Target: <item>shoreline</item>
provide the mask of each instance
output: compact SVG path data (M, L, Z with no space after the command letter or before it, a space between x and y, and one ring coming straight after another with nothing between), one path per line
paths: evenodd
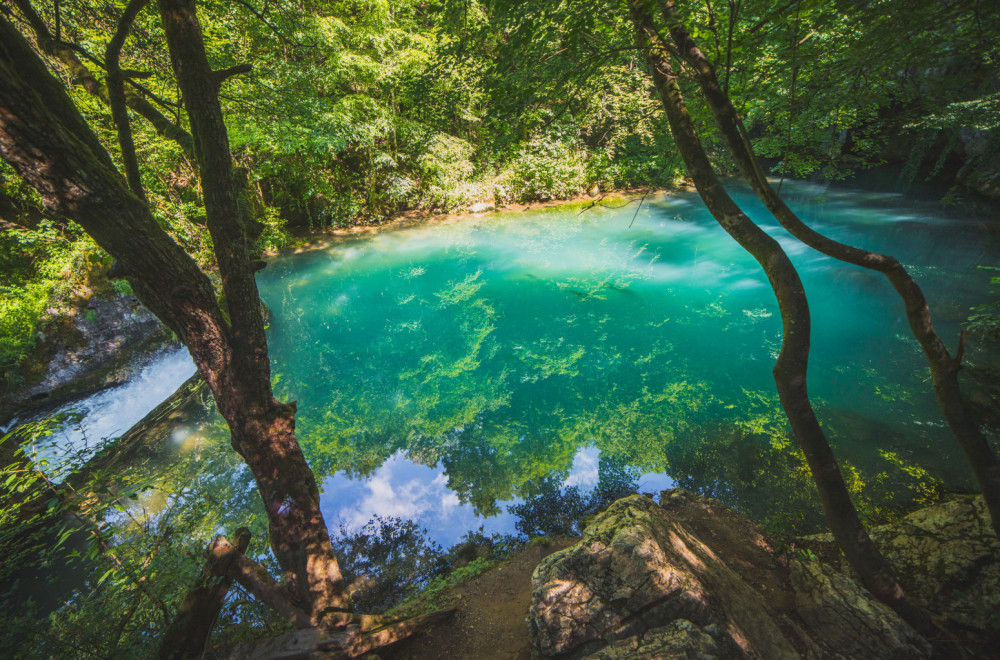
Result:
M615 190L594 195L583 193L567 198L542 202L520 203L489 207L481 211L473 211L467 208L448 213L440 213L419 209L404 211L382 224L357 225L340 228L306 229L300 228L291 232L297 242L283 248L265 253L265 258L322 250L342 241L425 225L450 223L497 213L517 213L551 209L591 202L593 206L600 206L602 201L622 200L631 203L642 197L688 191L687 185L676 189L659 188L650 190L638 189ZM637 199L628 199L633 195Z

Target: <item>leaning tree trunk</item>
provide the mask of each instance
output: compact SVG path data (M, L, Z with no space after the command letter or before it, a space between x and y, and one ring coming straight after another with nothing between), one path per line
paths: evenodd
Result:
M753 152L742 122L728 95L719 84L714 68L699 48L681 21L674 0L662 0L662 12L672 38L681 56L693 69L716 122L744 178L783 227L802 242L828 256L861 267L883 273L902 299L911 331L923 349L929 364L934 391L945 419L966 455L975 475L990 513L994 531L1000 535L1000 461L965 404L960 390L958 374L961 367L964 339L963 334L956 357L952 357L933 325L928 304L920 286L895 258L840 243L820 234L803 223L770 185Z
M243 456L255 477L269 518L270 542L297 604L311 615L313 625L345 624L350 601L320 508L319 491L294 434L295 406L279 403L272 394L267 343L246 228L250 220L244 215L238 197L240 188L234 176L229 141L218 98L219 88L228 75L242 69L238 67L222 72L213 71L208 62L194 0L158 0L173 65L195 139L195 152L200 166L208 229L213 239L228 313L232 326L232 362L227 385L214 393L221 414L230 422L233 448Z
M778 301L783 324L782 347L773 371L781 403L816 484L828 523L841 549L868 589L883 601L897 607L905 607L903 592L889 565L873 544L857 514L830 446L812 408L807 392L806 377L810 344L810 317L806 295L797 271L778 243L759 228L728 195L715 173L704 150L650 13L643 0L629 0L628 4L639 49L645 53L650 72L666 113L673 137L689 174L708 209L723 228L758 261L765 272Z
M11 0L35 35L36 42L41 50L60 61L68 70L76 83L81 85L87 92L104 101L109 102L109 89L99 81L85 64L81 62L73 48L69 45L58 40L51 34L41 16L37 13L29 0ZM159 134L176 142L187 157L194 158L194 149L192 136L161 113L144 96L125 90L125 100L128 107L149 122Z
M282 405L271 396L263 323L248 256L239 254L243 247L241 218L226 205L232 188L227 139L213 134L213 125L202 121L196 98L191 120L198 126L204 164L212 176L205 183L209 215L230 311L231 324L219 307L211 284L191 258L159 227L146 206L127 189L106 152L61 87L10 23L0 18L0 153L41 195L46 207L77 222L117 261L143 303L181 337L206 380L231 431L234 447L243 455L257 481L269 521L272 546L297 606L309 613L315 625L345 625L350 603L319 507L318 489L294 435L294 405ZM169 6L163 11L172 27L185 18L184 10L174 13ZM183 75L200 75L198 68L192 65ZM183 54L178 67L189 67ZM180 33L192 39L181 24Z

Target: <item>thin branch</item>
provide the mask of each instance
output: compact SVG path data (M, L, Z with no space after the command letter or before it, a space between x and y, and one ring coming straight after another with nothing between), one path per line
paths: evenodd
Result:
M142 84L136 81L136 77L132 76L126 76L125 80L129 85L137 90L150 99L158 105L171 112L176 113L178 109L182 107L182 103L167 100L161 97L151 90Z
M288 39L281 31L281 30L268 20L264 15L245 0L236 0L236 3L243 7L253 14L279 38L283 45L301 45Z
M585 212L599 205L602 200L606 198L606 194L601 194L601 196L591 202L591 204L583 208L579 211L577 215L581 215Z
M652 189L651 188L646 190L641 198L631 221L628 227L630 230L646 198Z
M790 2L775 8L746 30L746 34L753 34L768 24L775 18L783 14L797 3L800 0L791 0Z
M130 0L121 16L115 33L105 49L106 82L108 90L108 101L117 132L126 179L131 190L139 199L146 201L145 193L143 189L127 107L123 73L120 67L121 50L129 34L132 25L139 12L147 5L149 0Z
M104 63L78 45L55 39L29 0L10 0L35 34L35 39L40 49L49 55L59 60L69 71L74 80L91 94L106 102L108 98L108 88L94 76L93 72L81 61L77 54L103 68ZM190 160L194 159L194 144L192 136L161 113L141 95L125 93L128 107L151 123L158 133L177 142ZM135 88L139 84L128 78L129 83Z
M249 73L252 69L252 65L248 63L242 63L222 70L214 71L213 74L217 83L221 85L225 80L232 76Z

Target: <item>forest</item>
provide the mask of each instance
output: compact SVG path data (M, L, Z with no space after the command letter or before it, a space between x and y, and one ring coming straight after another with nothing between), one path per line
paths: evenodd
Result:
M538 539L576 538L593 517L624 495L682 487L746 515L785 548L804 535L829 532L852 577L947 658L1000 649L1000 623L960 624L908 596L906 578L869 531L957 495L979 493L987 526L1000 525L1000 38L1000 4L977 0L677 0L578 1L8 0L0 5L0 639L10 657L249 657L300 657L277 644L303 643L323 657L359 657L420 633L452 615L438 595L531 549Z

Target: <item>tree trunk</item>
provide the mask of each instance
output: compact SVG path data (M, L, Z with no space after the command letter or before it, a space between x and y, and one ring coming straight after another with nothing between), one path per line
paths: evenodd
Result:
M967 456L987 504L995 532L1000 534L1000 462L966 405L960 391L958 373L961 368L962 338L957 357L952 357L933 325L928 303L919 285L901 264L893 257L849 246L823 236L806 225L787 205L769 183L756 158L742 122L729 97L720 85L714 69L681 22L674 0L662 0L662 12L671 36L681 55L690 65L707 100L714 118L741 173L761 200L784 228L805 244L830 257L884 274L902 299L911 330L925 353L930 369L934 391L947 423Z
M146 201L140 175L127 107L127 101L124 80L120 65L120 53L136 16L145 7L149 0L130 0L123 12L116 31L105 50L105 61L108 101L117 132L126 179L132 192L142 201Z
M810 316L804 288L794 267L778 243L753 223L729 196L718 179L703 148L645 0L629 0L628 5L640 50L645 53L654 84L663 104L675 142L698 192L715 219L735 240L755 258L764 270L778 301L783 324L782 347L773 371L780 399L796 439L804 454L818 490L829 526L851 565L860 575L867 588L883 601L896 606L903 603L903 591L888 564L871 541L856 512L834 456L809 400L806 381L810 341Z
M196 120L209 176L205 183L206 201L230 309L231 326L220 309L209 280L186 253L157 224L146 206L127 189L105 150L63 90L13 26L0 17L0 154L38 191L48 209L78 222L119 264L141 301L182 339L204 377L232 431L232 441L254 474L268 515L272 548L285 574L293 600L320 625L344 625L350 603L319 507L318 488L294 436L294 405L282 405L271 396L268 364L258 297L247 255L242 255L240 216L227 209L228 196L234 199L227 139L211 133L213 126ZM176 24L194 16L165 2L164 21L188 39L190 27ZM185 78L199 70L188 70L185 50L176 58ZM193 117L203 111L188 110Z
M294 434L295 406L279 403L272 395L266 337L246 232L247 220L241 210L226 129L217 97L222 78L209 67L193 0L158 0L173 65L189 117L201 172L208 227L212 237L233 330L231 340L232 360L224 388L213 389L220 413L230 423L233 447L243 456L255 477L269 517L271 544L297 605L312 615L315 625L328 625L347 622L342 613L350 611L350 601L319 505L319 492Z
M230 543L223 537L217 536L206 550L206 561L200 577L184 598L175 617L161 639L158 651L158 660L181 660L185 658L201 657L204 653L213 627L234 580L230 574L230 567L247 549L250 539L250 531L241 527L236 533L234 543Z

